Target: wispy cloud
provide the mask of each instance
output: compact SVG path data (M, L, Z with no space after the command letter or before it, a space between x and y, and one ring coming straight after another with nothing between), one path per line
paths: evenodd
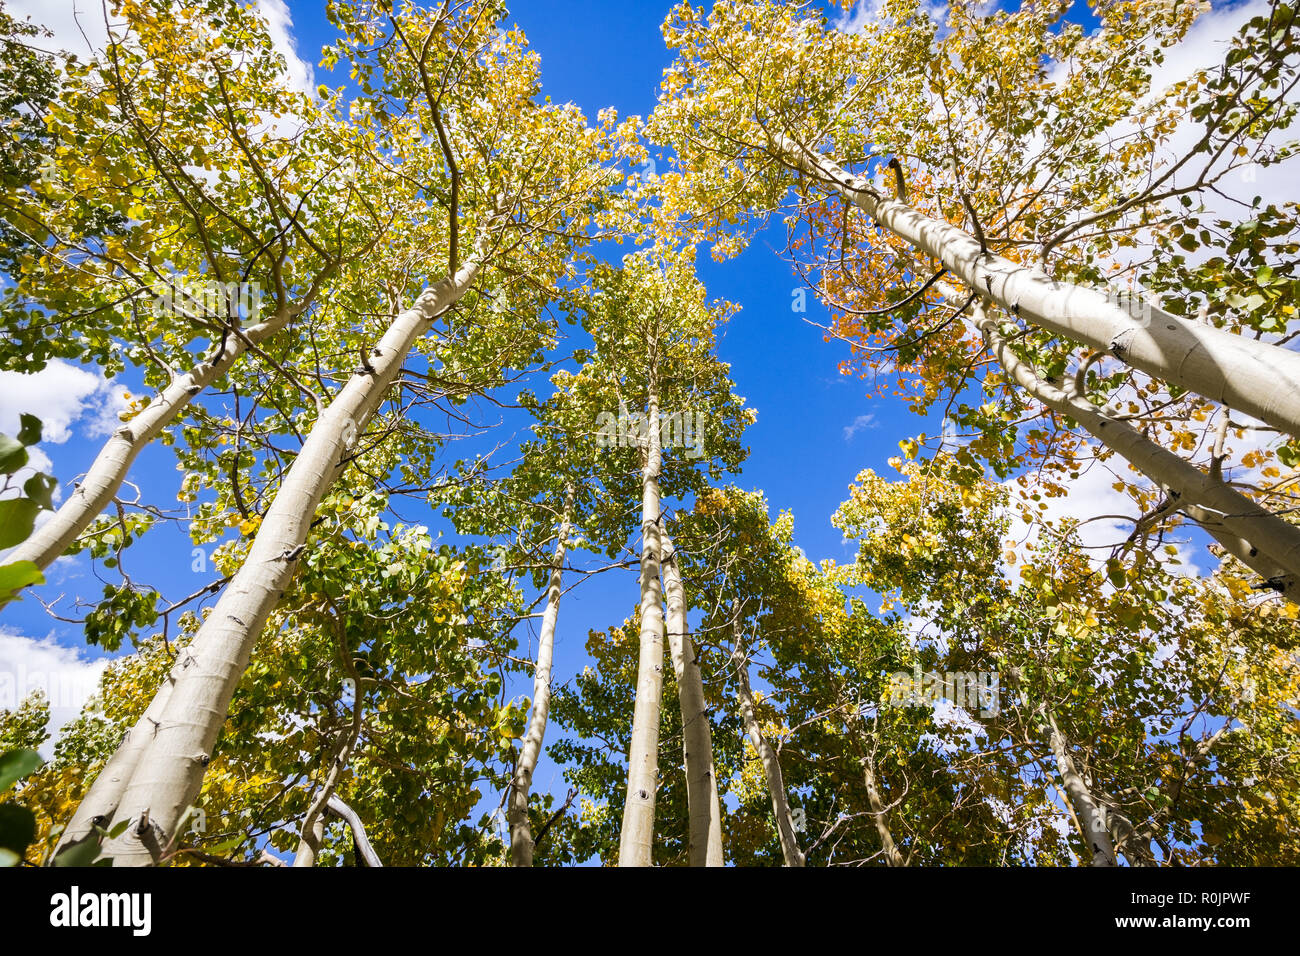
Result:
M268 34L276 50L284 56L287 64L287 76L291 86L304 92L315 93L316 85L312 63L302 58L297 51L297 42L294 34L292 16L284 0L259 0L258 9L262 19L266 22Z
M858 431L869 428L877 428L879 424L875 422L875 413L867 413L856 417L851 425L844 427L843 431L845 442L851 441L853 437Z
M10 0L8 7L21 19L28 17L52 31L53 40L42 44L74 53L83 59L105 49L108 33L103 6L96 0ZM316 90L313 64L298 54L292 15L285 0L257 0L256 7L267 26L267 32L275 48L286 59L287 77L292 88L312 93ZM112 23L119 28L122 21L118 19Z

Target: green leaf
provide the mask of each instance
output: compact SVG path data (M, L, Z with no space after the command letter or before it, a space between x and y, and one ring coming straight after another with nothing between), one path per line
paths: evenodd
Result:
M22 443L8 436L0 435L0 474L12 474L28 462L28 453Z
M13 803L0 804L0 847L18 854L23 855L36 836L36 818L30 809Z
M100 853L100 844L97 834L92 834L75 843L69 844L54 857L52 865L56 867L80 867L92 865Z
M27 447L41 442L42 424L40 419L33 415L27 414L20 414L20 430L17 436L17 440Z
M18 864L22 860L21 856L6 848L0 847L0 868L12 867Z
M34 500L23 498L0 500L0 549L9 548L22 542L31 534L40 505Z
M204 850L210 854L219 855L227 853L235 849L244 842L245 838L243 834L240 834L215 844L204 846Z
M55 479L48 475L38 473L27 480L24 484L24 494L30 499L36 502L42 509L53 510L52 492L57 483Z
M24 748L11 750L0 756L0 793L4 792L11 788L15 782L38 769L44 762L36 751Z
M41 571L34 562L27 561L21 561L0 566L0 607L12 600L16 599L16 594L20 589L35 584L44 584L45 580Z

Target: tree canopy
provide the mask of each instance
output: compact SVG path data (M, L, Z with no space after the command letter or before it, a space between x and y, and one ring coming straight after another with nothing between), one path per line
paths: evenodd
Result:
M551 101L543 61L502 0L330 0L314 86L303 84L262 4L240 0L114 0L105 40L89 57L60 50L47 30L0 7L0 388L17 426L0 438L0 616L44 614L106 659L94 693L55 725L56 691L0 672L0 865L361 866L469 865L1054 866L1294 865L1300 862L1300 314L1300 202L1253 190L1258 175L1296 175L1300 29L1292 0L1253 0L1203 66L1182 56L1215 7L1185 2L729 0L662 11L668 66L645 116ZM809 514L746 480L765 433L727 344L763 333L748 312L816 341L817 367L785 366L778 384L796 419L812 378L833 374L873 409L906 410L852 468L790 455L785 471L838 475L839 508ZM73 367L131 391L82 461L48 456L64 428L25 391L37 376ZM710 290L712 275L764 247L794 285L788 306ZM60 589L67 567L93 571L93 593ZM1108 509L1080 489L1102 473Z

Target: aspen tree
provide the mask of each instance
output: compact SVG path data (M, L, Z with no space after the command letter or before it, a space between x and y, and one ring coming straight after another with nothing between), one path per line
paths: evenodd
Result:
M119 864L145 864L162 855L178 836L177 827L197 795L230 700L262 628L305 549L315 508L348 463L348 456L402 370L406 357L440 316L457 321L453 308L489 268L533 273L531 288L545 294L565 268L566 254L596 213L612 174L597 163L617 157L618 146L589 128L574 107L535 106L536 66L519 37L491 39L492 22L471 11L463 21L450 14L429 23L413 13L361 21L347 18L370 8L337 8L354 39L349 56L381 56L378 64L357 60L364 92L371 95L370 77L382 66L389 96L410 95L406 116L437 129L444 111L474 106L487 114L447 135L420 139L438 146L410 158L411 169L453 181L444 221L448 237L447 276L418 295L413 306L395 317L379 341L367 349L345 385L322 410L260 524L244 562L168 678L146 720L129 734L124 752L113 759L103 786L92 787L78 812L78 823L109 817L131 820L131 826L108 852ZM458 86L435 90L428 78L432 57L465 61ZM475 122L493 126L498 120L514 127L513 140L494 140L478 134ZM398 41L375 50L368 41L379 23ZM464 229L474 238L469 249L460 252L458 238ZM530 217L529 228L510 233L515 217ZM517 343L528 355L536 350L536 340ZM538 157L531 143L556 147ZM533 156L531 163L519 164L517 154ZM521 170L512 182L504 170Z

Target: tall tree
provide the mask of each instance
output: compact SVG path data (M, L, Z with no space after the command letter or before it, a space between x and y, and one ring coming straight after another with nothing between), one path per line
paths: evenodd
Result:
M446 275L415 296L414 306L398 314L318 416L258 527L246 559L142 719L82 803L66 837L75 838L93 818L116 817L134 822L110 851L119 863L147 864L176 836L176 827L196 797L228 704L257 638L308 544L312 516L416 344L440 317L448 332L471 322L480 328L473 347L491 346L493 322L508 326L519 357L532 355L548 333L540 315L528 327L482 308L475 317L450 311L488 270L527 275L535 288L546 289L564 270L565 255L592 217L607 178L598 165L605 145L574 109L536 103L536 65L518 40L494 36L492 10L460 8L432 20L413 8L397 16L366 4L333 8L348 36L346 46L376 115L396 103L423 134L419 144L440 142L439 151L415 156L413 169L428 177L427 202L443 216L430 216L428 226L446 228ZM438 91L428 80L434 61L455 64L457 81ZM446 113L458 117L456 142L438 136ZM386 32L393 42L374 46L376 31ZM510 139L492 139L498 128L510 128ZM462 231L471 237L468 250L459 250ZM445 354L442 364L454 367L458 357ZM502 356L498 368L520 364ZM440 200L439 180L450 185ZM384 88L370 86L382 73Z
M1292 6L1280 2L1245 24L1228 46L1221 68L1200 70L1161 89L1152 84L1165 50L1185 37L1200 9L1185 5L1131 11L1124 3L1093 5L1101 30L1092 38L1067 20L1068 4L1031 5L983 16L970 3L953 4L942 24L910 0L888 3L856 31L838 29L814 6L741 0L716 5L706 17L684 4L665 22L665 38L677 54L648 131L678 153L678 168L663 177L664 216L694 236L716 238L715 255L731 255L747 241L744 224L783 210L798 268L837 316L827 333L848 340L855 350L845 369L896 376L919 412L947 397L949 415L977 439L962 452L1005 475L1032 460L1047 458L1052 476L1078 470L1089 450L1069 429L1005 426L1020 417L1025 400L984 385L999 401L957 405L989 354L978 336L967 335L932 287L941 275L959 281L961 298L986 297L1007 317L1020 354L1058 380L1073 363L1079 386L1097 406L1116 403L1106 418L1131 417L1175 454L1200 446L1195 422L1215 418L1240 440L1256 418L1294 440L1298 425L1300 369L1285 344L1290 317L1280 293L1293 282L1287 260L1300 224L1293 209L1242 200L1243 219L1211 218L1206 208L1246 170L1289 161L1293 151L1281 140L1296 111L1292 90L1300 76ZM1264 511L1287 512L1291 502L1283 480L1250 474L1238 481ZM1242 471L1276 455L1292 463L1295 444L1286 441L1274 450L1236 452ZM1197 136L1173 142L1178 119L1189 111ZM1161 492L1129 488L1150 512ZM1186 513L1217 525L1211 507ZM1188 266L1188 252L1209 257L1204 268ZM1215 442L1220 466L1234 449ZM1214 285L1233 272L1233 289ZM1148 297L1170 295L1162 309ZM1253 104L1245 117L1234 103Z
M713 353L717 328L732 312L729 303L708 303L704 287L695 276L692 253L659 246L625 257L619 270L600 264L593 269L591 294L584 306L584 327L594 341L591 359L583 368L574 389L594 415L588 427L597 432L616 473L635 478L640 507L640 652L619 857L621 866L650 865L652 859L664 645L662 505L664 494L677 498L701 487L707 476L736 466L743 457L739 436L752 415L733 392L726 366ZM718 854L716 825L709 823L717 811L700 812L696 863ZM694 746L686 751L694 778L701 783L712 778L712 754ZM694 795L708 804L717 799L697 787ZM683 679L695 680L683 657ZM635 471L624 467L635 460Z

